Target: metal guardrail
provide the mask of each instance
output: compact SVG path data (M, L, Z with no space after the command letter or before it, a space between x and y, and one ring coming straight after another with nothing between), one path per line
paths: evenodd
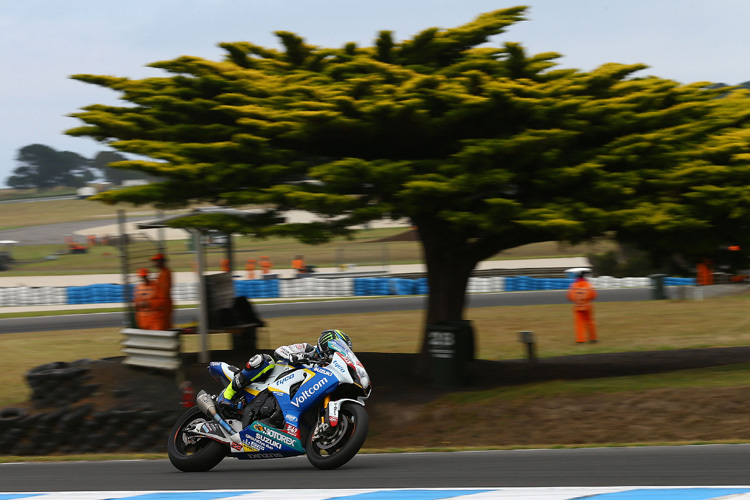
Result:
M122 342L123 347L122 351L127 356L123 362L125 364L171 371L176 371L181 367L179 330L172 330L166 331L128 328L120 331L126 338Z

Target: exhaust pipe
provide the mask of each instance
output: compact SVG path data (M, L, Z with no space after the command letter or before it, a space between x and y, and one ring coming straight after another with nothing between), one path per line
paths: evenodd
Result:
M226 431L231 435L235 434L235 430L221 417L217 411L215 403L212 397L207 394L204 390L201 390L196 397L196 405L200 411L207 416L212 418Z

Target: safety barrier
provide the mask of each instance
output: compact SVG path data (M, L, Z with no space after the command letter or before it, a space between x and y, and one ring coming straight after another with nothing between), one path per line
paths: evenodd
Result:
M123 360L124 364L174 371L179 369L181 365L179 357L180 349L179 330L145 330L128 328L120 331L126 337L122 342L123 347L122 351L127 357Z
M0 306L15 306L38 305L60 305L68 303L68 296L65 288L61 287L6 287L0 289Z
M93 284L91 285L72 287L67 287L68 300L68 304L110 303L124 302L123 292L124 286L117 284ZM132 294L133 286L129 284L130 293Z
M235 295L251 299L268 298L369 296L378 295L426 295L429 290L427 278L386 278L378 277L356 278L321 278L307 277L303 279L234 280ZM114 303L122 303L124 287L118 284L95 284L75 287L12 287L0 288L0 307L14 306ZM468 293L480 293L507 291L566 290L574 280L567 278L536 278L525 276L509 276L505 277L470 277L467 288ZM653 284L651 278L645 277L616 278L607 276L589 278L596 289L617 288L649 287ZM175 283L172 289L172 299L177 302L194 302L199 300L197 283ZM695 286L695 278L664 277L664 286Z

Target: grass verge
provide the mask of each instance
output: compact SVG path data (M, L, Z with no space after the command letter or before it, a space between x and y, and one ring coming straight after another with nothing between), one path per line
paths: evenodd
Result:
M475 308L467 310L467 319L472 320L476 333L477 357L490 360L519 359L525 356L524 346L517 341L517 331L534 330L537 338L537 354L540 358L578 354L736 346L750 345L750 316L746 313L750 294L694 302L662 301L603 303L596 305L595 314L599 326L601 343L578 345L573 342L573 325L569 306L558 305ZM423 311L400 311L400 312L276 318L269 321L269 327L260 333L260 348L271 348L303 340L311 341L324 329L337 328L348 332L354 340L356 350L364 352L414 353L420 350L423 322ZM4 368L0 373L0 407L24 400L29 393L23 376L30 368L53 361L71 361L82 358L95 359L121 355L119 328L8 334L0 334L0 363ZM743 366L686 377L664 374L640 380L637 384L644 386L666 383L678 386L740 383L750 367ZM586 381L574 385L548 386L523 390L566 391L609 391L625 381ZM211 335L209 340L213 349L228 349L229 336ZM191 352L198 350L197 335L184 338L183 350Z

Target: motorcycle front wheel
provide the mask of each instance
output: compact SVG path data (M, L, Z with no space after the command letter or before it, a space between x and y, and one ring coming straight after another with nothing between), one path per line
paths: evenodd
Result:
M173 427L169 435L167 449L170 462L179 470L185 472L205 472L216 466L227 455L227 447L223 444L208 438L191 436L186 433L186 427L207 421L207 417L197 408L193 407L180 417Z
M328 470L337 468L343 465L353 458L363 445L367 435L369 426L369 419L364 407L356 403L344 402L340 408L338 425L316 435L315 431L310 433L306 449L308 459L312 465L320 469Z

